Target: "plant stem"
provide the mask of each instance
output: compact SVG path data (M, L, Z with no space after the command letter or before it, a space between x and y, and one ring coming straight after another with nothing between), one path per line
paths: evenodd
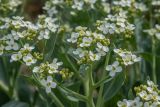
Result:
M54 99L54 103L55 103L57 107L65 107L61 102L55 95L56 94L50 93L50 96Z
M95 105L93 100L93 96L94 86L93 88L94 85L92 73L92 66L90 63L87 73L87 75L84 82L85 92L86 95L88 99L87 103L87 107L95 107Z
M96 107L102 107L103 105L103 91L104 85L103 83L100 87L99 94L98 92L98 97ZM104 68L102 75L102 81L106 76L105 66L106 67L108 65L110 56L110 51L106 57Z
M56 32L55 37L53 41L53 45L51 50L50 51L46 56L44 59L44 61L46 61L50 59L54 51L57 40L58 36L58 32ZM49 42L51 42L50 40ZM47 44L46 42L45 44ZM47 42L48 42L48 41L47 40ZM45 47L44 46L44 48L45 48Z
M152 56L153 54L152 61L153 61L152 64L152 78L154 83L157 84L156 70L156 46L155 48L156 41L154 35L152 37ZM150 6L150 28L153 28L153 17L152 14L153 16L152 11L152 3ZM152 2L152 1L153 0L149 1Z
M65 50L62 46L61 49L64 54L67 61L71 66L76 76L82 81L83 81L83 79L79 73L79 72L76 68L72 61L70 59L65 51Z
M81 100L82 101L87 101L87 100L86 96L84 96L80 94L69 89L65 87L61 86L59 87L61 88L68 92L68 96L69 95L73 96Z
M152 55L153 53L152 61L153 59L152 66L152 77L155 84L157 84L156 70L156 53L155 42L155 38L153 36L152 41Z
M109 78L108 76L98 82L94 85L94 89L98 88L102 83L106 83L112 80L114 78Z

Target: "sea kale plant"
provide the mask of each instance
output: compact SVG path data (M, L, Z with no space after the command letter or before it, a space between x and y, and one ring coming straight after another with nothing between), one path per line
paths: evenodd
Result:
M159 62L158 50L160 47L158 46L160 37L159 12L158 8L160 5L160 1L148 0L144 1L138 0L39 0L0 0L0 106L5 107L160 107L160 91L157 85L160 81L158 77L160 68L157 66ZM33 18L30 13L30 11L41 11Z

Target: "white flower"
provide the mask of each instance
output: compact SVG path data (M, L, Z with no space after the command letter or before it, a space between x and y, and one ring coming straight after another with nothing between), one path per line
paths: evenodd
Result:
M158 37L156 38L160 40L160 33L156 33L155 36Z
M132 24L128 24L126 28L129 30L131 30L131 31L135 29L135 26Z
M19 51L17 54L13 54L11 57L11 61L17 61L21 59L22 57L22 55Z
M134 3L135 8L138 9L143 12L148 10L148 9L145 4L141 3Z
M141 97L141 98L146 100L150 100L150 96L148 95L146 91L142 91L137 94Z
M47 80L43 79L41 81L42 85L45 87L46 93L50 93L52 88L56 88L57 85L56 82L53 82L53 78L51 76L47 76Z
M119 66L119 62L117 61L115 61L112 65L108 65L106 68L107 71L110 71L109 74L111 77L114 77L116 73L117 72L121 72L122 70L122 68L123 67Z
M37 66L33 68L33 72L38 73L46 72L50 74L56 73L60 71L58 70L59 68L63 63L61 62L57 62L58 59L56 58L54 58L52 63L47 63L49 62L43 63L41 63L40 66Z
M21 51L26 51L26 50L30 52L31 51L35 48L33 46L29 46L29 44L27 42L23 47L22 49L21 47Z
M124 7L131 7L131 2L132 4L131 0L121 0L119 1L114 1L113 4L116 5Z
M101 56L105 56L106 54L109 50L108 46L104 46L99 42L98 41L97 46L99 48L96 48L97 51Z
M58 12L56 8L57 7L51 7L51 8L47 10L47 12L51 18L55 13L56 15Z
M59 4L64 2L64 0L52 0L52 3L55 4Z
M13 30L11 31L12 37L13 38L15 39L13 40L18 40L19 38L18 32L17 32Z
M49 65L50 69L49 69L48 73L53 74L53 73L57 73L58 71L59 66L60 66L64 63L60 62L57 62L58 59L56 58L54 58L52 63L50 64Z
M142 59L141 58L136 56L137 55L127 54L123 56L122 55L122 59L125 65L130 65L136 62L138 62Z
M58 67L62 65L64 63L62 62L56 62L59 60L56 58L54 58L52 64L54 64L58 66Z
M128 100L124 99L123 101L118 101L117 106L120 107L142 107L143 106L143 102L141 101L139 97L137 97L133 100Z
M93 33L94 38L99 39L105 39L105 36L102 34Z
M44 30L40 31L40 35L38 37L39 40L45 39L49 39L50 38L49 35L50 31L47 29L46 29L43 31Z
M97 0L84 0L85 2L90 4L92 9L93 7L94 9L94 4L95 4Z
M86 27L78 26L74 29L77 31L84 31L88 28Z
M29 66L36 63L37 60L35 59L34 58L31 54L27 54L27 55L23 57L23 61L25 62L27 66Z
M55 33L57 30L59 26L53 23L48 23L48 29L51 31Z
M115 24L113 23L105 23L101 25L97 28L105 34L109 34L107 33L112 34L115 32L116 28Z
M67 41L72 43L76 43L79 36L79 33L72 32L74 33L71 34L71 38L69 39L67 39Z
M73 9L82 10L83 8L84 2L80 0L74 0L74 4L72 6Z
M91 61L95 61L100 60L101 56L99 54L95 54L91 51L89 51L89 56Z
M127 65L125 66L133 64L136 62L142 61L141 60L141 58L136 56L137 55L132 54L130 51L126 51L121 49L114 49L114 52L118 54L122 59L124 63L124 65Z
M147 81L147 85L153 87L154 85L154 83L152 81L148 80Z
M39 18L40 21L38 21L37 26L37 28L41 29L45 29L49 30L54 33L56 32L59 26L56 24L55 23L57 19L55 18L47 17L44 15L40 15ZM44 22L42 25L41 21L45 21Z
M89 47L91 44L93 39L90 37L84 37L81 44L80 43L80 47Z
M40 67L37 66L33 68L33 72L36 73L40 71Z
M86 52L87 51L82 50L84 49L78 48L74 51L73 50L73 54L77 55L81 58L85 56Z
M9 40L11 41L6 41L7 47L6 45L5 50L18 50L19 48L18 44L13 40Z
M117 106L120 107L128 107L127 105L127 101L126 103L125 99L122 101L118 101Z

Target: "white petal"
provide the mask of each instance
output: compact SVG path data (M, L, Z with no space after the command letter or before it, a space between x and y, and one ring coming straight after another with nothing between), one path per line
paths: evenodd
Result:
M122 71L122 67L120 66L116 68L116 72L121 72Z
M50 87L46 87L46 92L49 93L51 92L51 88Z
M51 76L47 76L47 82L48 82L52 81L52 77Z
M103 46L103 51L108 52L109 50L110 49L106 46Z
M116 72L111 71L109 74L111 77L114 77Z
M106 66L106 70L108 71L112 70L113 67L111 65L107 65L109 66Z
M103 46L99 41L97 44L97 47L101 49Z
M54 88L58 85L54 82L51 83L51 88Z
M119 64L118 60L117 62L116 60L112 65L115 67L117 67Z
M53 63L56 63L58 59L56 58L54 58L53 61Z
M63 65L63 62L58 62L57 64L58 66Z
M137 57L137 58L133 60L136 62L137 62L141 61L141 57Z
M35 73L39 71L39 67L34 67L33 72L35 72Z

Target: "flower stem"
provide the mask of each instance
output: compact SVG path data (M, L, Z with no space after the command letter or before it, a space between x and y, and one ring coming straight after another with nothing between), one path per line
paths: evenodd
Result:
M93 88L94 85L92 73L92 65L90 64L88 69L86 78L84 82L85 93L88 99L87 103L87 107L95 107L95 105L93 100L93 96L94 86Z
M67 61L71 66L73 71L78 78L82 81L83 81L83 79L80 74L79 72L73 63L70 59L67 54L67 52L65 52L65 50L62 46L61 49L65 56L65 58Z
M109 78L108 76L103 79L99 81L94 85L94 89L98 88L101 84L106 83L112 80L114 78Z
M64 106L61 102L55 95L56 94L50 93L50 95L53 99L55 104L56 104L57 107L64 107Z
M153 60L152 65L152 77L155 84L157 83L156 70L156 53L155 42L155 38L153 36L152 41L152 55L153 53L152 62Z
M152 36L152 56L153 54L152 61L153 61L152 64L152 78L154 83L156 84L157 83L156 70L156 46L155 48L156 41L154 36ZM152 7L152 3L150 6L150 28L153 28L153 20ZM149 1L152 2L152 1L153 0Z
M98 95L98 97L96 107L102 107L103 105L103 92L104 84L101 84L100 89ZM110 56L110 51L106 57L104 68L102 75L102 80L105 79L106 76L105 67L108 65Z
M68 92L67 94L77 98L81 100L82 101L87 101L87 100L86 96L84 96L80 94L69 89L62 86L58 87L61 88Z

